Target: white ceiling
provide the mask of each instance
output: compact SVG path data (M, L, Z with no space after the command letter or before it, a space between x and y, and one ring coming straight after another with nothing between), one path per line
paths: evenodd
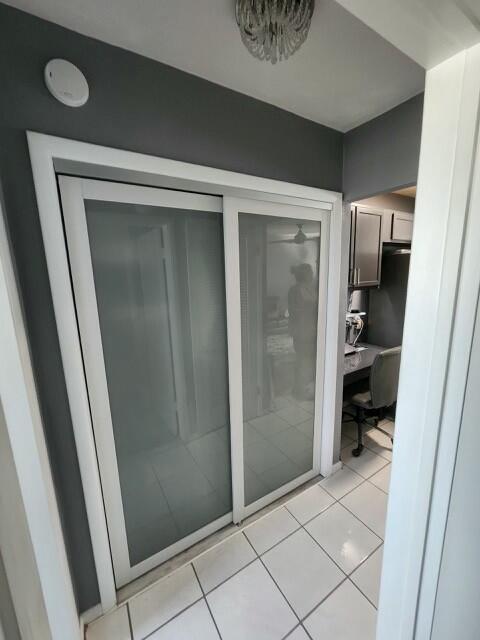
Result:
M234 0L2 0L11 5L79 32L144 55L270 103L317 122L345 131L374 117L422 91L424 86L424 70L333 0L317 0L309 37L301 49L290 60L274 65L254 59L242 45L234 15Z
M337 0L340 4L425 68L429 69L464 49L480 42L480 0Z

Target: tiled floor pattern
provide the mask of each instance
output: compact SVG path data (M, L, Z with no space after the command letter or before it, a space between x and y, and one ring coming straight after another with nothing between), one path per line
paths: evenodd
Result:
M352 445L347 426L342 453L344 469L307 490L134 597L110 614L91 624L87 629L87 640L284 640L374 640L391 456L391 442L369 431L366 438L367 448L359 459L349 455Z

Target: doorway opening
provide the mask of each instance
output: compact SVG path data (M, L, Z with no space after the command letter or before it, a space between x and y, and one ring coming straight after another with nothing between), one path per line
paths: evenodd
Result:
M342 461L358 470L363 468L367 460L372 452L390 462L394 435L395 411L412 239L416 188L412 186L352 203L351 212L350 257L346 325L344 391L341 451ZM378 477L383 489L388 488L389 470L389 464ZM376 464L379 468L383 460L377 460Z
M355 202L351 204L349 270L345 327L344 384L340 452L343 469L321 484L338 498L342 507L353 514L383 542L371 554L366 556L351 578L374 606L378 607L390 474L395 438L395 412L411 249L415 202L415 186Z

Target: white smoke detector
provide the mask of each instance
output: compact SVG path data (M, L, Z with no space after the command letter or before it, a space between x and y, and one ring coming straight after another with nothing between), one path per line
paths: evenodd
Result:
M51 59L45 67L44 76L46 85L52 95L63 104L72 107L79 107L85 104L89 97L89 89L87 81L83 73L74 65L66 60L60 59Z

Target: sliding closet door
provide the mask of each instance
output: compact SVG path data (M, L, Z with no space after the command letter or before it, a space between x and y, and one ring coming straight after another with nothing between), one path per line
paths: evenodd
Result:
M229 351L231 362L231 377L237 373L238 381L230 388L234 432L234 470L235 520L241 519L319 472L319 451L324 359L328 231L328 213L321 209L225 198L225 206L227 246L235 246L236 252L227 254L227 283L229 291Z
M125 583L231 521L232 501L231 481L222 206L221 198L74 178L60 178L60 185L74 290L117 587Z

